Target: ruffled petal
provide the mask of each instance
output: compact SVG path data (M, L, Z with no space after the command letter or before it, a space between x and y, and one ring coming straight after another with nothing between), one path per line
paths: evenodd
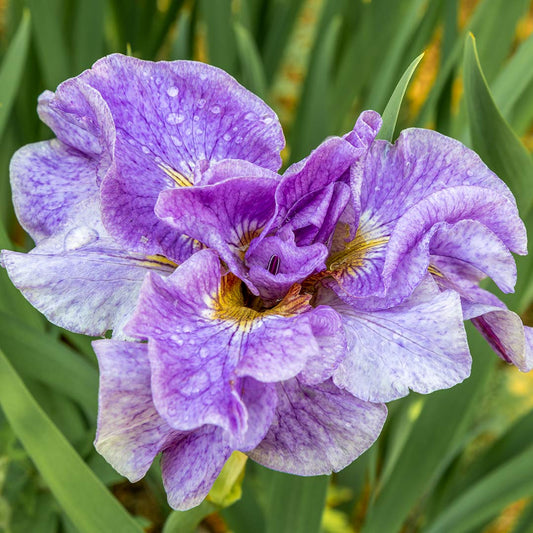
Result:
M388 310L368 312L356 309L330 295L324 297L322 302L333 307L342 316L348 344L347 354L334 375L335 384L362 399L377 402L387 402L407 395L410 389L423 394L454 386L469 376L471 363L462 317L459 295L453 291L447 291L440 294L415 294L406 304Z
M59 231L71 221L81 215L88 206L87 202L97 197L98 191L96 180L97 166L94 160L70 148L59 141L53 140L28 145L18 150L13 157L10 164L10 172L14 206L19 222L37 243ZM90 207L97 208L96 204Z
M208 186L170 190L162 192L156 206L156 213L175 233L187 235L216 250L232 272L247 282L252 290L257 293L257 289L250 284L243 259L251 241L259 235L274 213L274 195L277 184L275 180L264 178L236 178Z
M73 148L94 161L97 171L97 180L99 184L112 162L115 143L115 124L109 108L99 92L85 83L78 77L66 81L59 85L55 93L46 90L39 98L38 111L40 117L52 130L65 145Z
M116 127L116 138L113 168L102 183L102 202L103 218L108 231L133 250L151 254L165 252L164 246L169 232L153 212L158 195L162 190L201 183L203 174L212 162L228 159L243 159L272 170L277 170L281 163L279 153L284 144L283 134L275 113L263 102L236 82L232 77L217 68L200 63L185 61L155 63L114 54L99 61L90 69L80 75L79 79L97 90L102 96L110 110Z
M312 386L303 385L296 378L277 385L278 397L278 405L275 418L269 431L257 448L249 453L250 457L257 462L270 468L293 474L310 476L328 474L339 471L348 465L372 445L381 432L387 413L385 405L365 402L338 388L330 381Z
M170 428L157 412L153 403L150 385L150 369L146 344L106 340L97 340L92 343L98 359L100 371L99 408L95 446L98 452L119 472L132 482L136 482L144 476L157 454L175 439L180 438L179 434Z
M248 429L248 414L243 399L243 378L251 377L260 382L274 382L291 378L303 371L308 360L320 357L320 344L313 332L314 315L324 316L324 311L311 308L308 303L309 297L291 293L273 309L260 313L244 305L240 281L231 274L221 277L221 268L217 256L211 251L200 251L177 269L174 275L164 278L154 275L147 277L134 315L125 332L142 339L148 339L152 374L152 386L155 405L172 427L182 430L190 430L205 424L213 424L224 428L233 435L243 435ZM327 331L316 324L315 329L322 338L328 335L342 335L342 329L333 327Z

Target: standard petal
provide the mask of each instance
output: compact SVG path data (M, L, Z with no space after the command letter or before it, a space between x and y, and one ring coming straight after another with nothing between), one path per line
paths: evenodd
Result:
M294 283L300 283L310 275L325 268L325 261L328 254L327 247L320 243L316 243L306 246L297 246L292 231L288 231L289 235L285 239L278 236L270 236L262 240L260 245L249 250L245 257L245 263L249 270L248 275L252 286L258 289L261 298L267 301L274 301L282 298Z
M156 213L175 233L187 235L216 250L232 272L250 284L243 259L251 241L259 235L274 213L274 195L277 184L275 180L264 178L236 178L213 185L191 188L170 190L162 192L156 206ZM251 290L257 291L252 285Z
M302 204L308 204L309 194L313 197L322 189L337 181L349 168L356 160L357 152L351 144L343 139L335 137L326 140L305 159L289 167L284 174L276 193L276 214L267 229L269 232L289 222L292 217L291 213L296 214L302 209ZM308 225L300 221L299 228Z
M312 386L302 385L297 378L277 385L278 397L278 405L275 418L269 431L257 448L249 453L250 457L257 462L270 468L293 474L309 476L328 474L339 471L349 464L370 447L380 434L387 414L385 405L365 402L338 388L330 381Z
M170 428L157 412L153 403L150 384L150 369L146 344L108 340L98 340L93 342L93 347L98 358L100 371L99 408L95 446L98 452L119 472L133 482L137 481L145 475L156 455L180 435Z
M406 304L388 310L368 312L359 310L330 296L324 298L324 302L331 306L342 316L348 344L347 353L334 375L335 384L362 399L377 402L386 402L405 396L410 389L420 393L427 393L450 387L464 380L470 373L471 359L464 329L459 295L452 290L427 297L426 293L420 296L416 293Z
M80 75L80 79L94 88L101 94L111 112L116 128L116 138L113 171L108 174L102 185L102 208L107 229L133 250L149 253L162 253L156 247L163 244L166 236L165 224L158 220L153 211L158 195L162 190L200 183L202 175L212 162L228 159L243 159L272 170L277 170L281 163L279 153L284 144L281 127L274 112L257 97L245 89L226 73L212 66L188 61L162 62L155 63L115 54L99 61L89 70Z
M97 166L95 161L57 140L51 140L28 145L18 150L13 157L10 164L10 174L14 205L19 222L37 243L59 231L71 221L81 215L83 210L88 208L87 202L97 197L98 191L96 182Z
M343 137L363 155L374 141L381 127L382 121L381 117L376 111L368 110L363 112L359 115L352 131Z

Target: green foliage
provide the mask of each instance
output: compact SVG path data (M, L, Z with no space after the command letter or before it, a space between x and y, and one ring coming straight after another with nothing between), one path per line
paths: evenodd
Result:
M17 147L52 136L35 115L37 95L78 73L104 54L128 51L145 59L200 59L225 69L271 105L283 119L288 141L285 163L298 161L327 136L350 130L359 112L372 107L383 114L384 124L379 137L392 141L397 130L411 126L433 127L470 145L512 188L528 228L533 228L533 169L531 155L520 139L533 128L533 35L517 41L517 27L531 6L530 0L480 0L464 25L457 24L461 6L454 0L87 0L11 0L0 17L0 248L27 250L32 244L17 225L10 201L8 163ZM158 507L144 522L168 533L194 531L204 518L216 512L235 533L329 532L334 526L369 533L479 532L513 500L533 497L533 411L512 422L495 424L480 408L487 397L487 384L503 371L479 334L470 336L474 360L472 376L460 386L425 397L414 395L389 405L391 415L378 442L351 466L331 478L299 478L266 470L248 461L243 481L238 468L222 479L211 499L186 513L170 512L155 468L144 485ZM53 327L22 298L0 268L0 350L0 449L0 530L15 532L138 531L142 530L106 488L123 481L93 450L98 382L97 369L88 339ZM517 294L505 300L516 311L525 312L533 303L533 261L519 257ZM513 533L532 533L533 504L528 503ZM330 485L346 489L341 502L325 500ZM490 393L510 401L505 389ZM323 521L325 503L331 519Z

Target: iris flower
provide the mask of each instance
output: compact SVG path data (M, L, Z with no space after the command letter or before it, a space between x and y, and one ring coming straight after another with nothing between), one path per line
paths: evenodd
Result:
M283 134L274 112L219 69L191 62L152 63L113 54L40 99L39 113L58 138L22 148L13 158L11 169L15 208L22 224L37 243L29 255L3 251L2 260L13 282L51 321L74 331L97 335L113 329L113 337L93 342L100 366L100 396L96 448L117 470L133 481L141 478L159 453L170 505L183 510L198 504L206 495L228 457L237 449L267 467L299 475L327 474L345 467L376 441L386 417L385 403L414 391L426 393L456 385L469 375L471 363L463 322L470 318L501 357L526 371L532 368L531 331L498 299L477 285L487 275L505 292L513 291L517 273L511 252L526 254L526 235L511 192L472 151L456 141L426 129L405 130L394 145L375 139L382 122L377 112L365 111L346 136L328 138L302 161L278 175Z

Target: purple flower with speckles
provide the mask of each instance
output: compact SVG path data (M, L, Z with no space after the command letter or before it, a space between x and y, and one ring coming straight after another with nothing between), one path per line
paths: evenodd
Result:
M91 69L61 84L55 93L45 91L39 99L38 111L41 118L55 133L56 139L25 146L14 155L10 168L14 204L19 221L37 244L30 254L3 251L2 260L12 280L30 302L56 324L81 334L100 335L111 329L118 335L134 307L145 273L154 270L166 276L200 247L200 243L177 233L154 214L154 207L160 192L172 188L197 186L208 183L207 171L214 162L236 159L255 164L274 178L281 163L279 152L284 147L284 137L278 119L272 110L223 71L204 64L186 61L154 63L116 54L98 61Z
M231 453L239 450L266 467L301 475L327 474L348 465L376 440L386 417L385 403L414 391L426 393L456 385L469 375L471 362L463 322L469 318L503 359L526 371L533 368L532 333L501 301L477 285L487 275L505 292L513 291L517 273L511 252L526 254L526 235L511 192L471 151L456 141L425 129L404 130L395 144L375 139L382 122L377 112L363 112L348 135L328 138L303 160L277 175L284 138L276 116L266 105L217 68L190 62L152 63L113 54L40 99L39 112L58 139L22 148L13 158L11 173L17 215L38 245L29 255L3 251L2 260L14 282L32 303L62 327L95 335L113 329L113 338L93 342L101 372L96 449L130 481L141 479L158 453L170 504L177 509L191 508L204 498Z

